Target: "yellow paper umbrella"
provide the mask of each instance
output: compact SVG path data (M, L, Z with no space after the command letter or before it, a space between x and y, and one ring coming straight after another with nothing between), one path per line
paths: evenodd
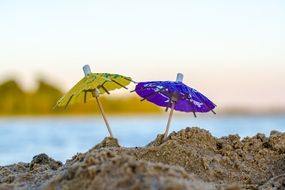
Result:
M117 89L123 88L127 89L126 85L129 85L132 80L130 77L128 77L116 74L102 73L92 73L89 65L84 65L83 69L85 77L82 79L62 97L57 101L56 107L63 107L67 108L68 105L80 102L84 102L85 103L89 100L95 98L106 125L109 133L112 138L113 136L110 126L106 117L101 103L99 99L100 95L105 93L110 94L110 91Z

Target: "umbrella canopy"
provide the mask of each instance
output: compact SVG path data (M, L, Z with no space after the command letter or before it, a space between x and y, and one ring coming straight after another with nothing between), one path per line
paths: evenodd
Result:
M167 128L165 134L165 138L167 135L170 123L172 118L173 110L185 112L192 112L196 118L196 112L207 112L211 111L215 114L216 113L212 110L217 106L205 96L196 90L188 86L182 82L183 78L183 74L179 73L178 72L176 81L159 81L145 82L141 82L137 84L135 90L137 94L143 98L141 101L147 100L159 106L166 107L166 111L171 107L171 111L167 125Z
M128 77L116 74L102 73L92 73L89 65L84 65L83 69L85 76L57 102L56 107L64 106L66 109L68 105L80 102L86 103L89 99L95 98L106 125L106 126L111 137L113 137L112 132L107 119L101 103L99 100L99 96L106 93L110 95L110 91L121 88L127 89L126 85L129 85L132 80L130 77Z
M181 82L159 81L152 82L142 82L137 84L136 89L137 94L143 98L142 100L147 100L159 106L170 108L175 99L175 103L174 110L178 111L187 112L194 112L192 113L201 112L208 112L214 109L217 106L213 103L206 97L202 94L196 90L188 86Z
M110 91L117 89L123 88L127 89L126 85L129 85L132 80L131 78L116 74L102 73L91 73L89 74L88 74L83 78L72 88L61 98L59 100L56 105L56 106L61 107L65 107L65 108L69 105L80 102L84 102L85 103L89 100L94 98L94 92L95 92L101 95L106 93L110 95Z

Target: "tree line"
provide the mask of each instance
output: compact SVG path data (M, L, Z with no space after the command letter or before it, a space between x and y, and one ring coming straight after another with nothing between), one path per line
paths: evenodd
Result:
M36 89L32 91L27 91L23 90L19 84L14 80L8 80L0 84L0 115L44 115L79 114L95 114L99 113L97 106L94 101L90 101L85 104L81 103L69 106L68 109L58 108L54 109L54 107L59 98L64 94L62 90L48 83L43 80L38 80ZM161 112L160 108L146 101L144 102L139 101L139 97L134 95L126 97L120 96L112 97L104 94L101 98L105 111L112 114L122 114L151 113L156 113Z

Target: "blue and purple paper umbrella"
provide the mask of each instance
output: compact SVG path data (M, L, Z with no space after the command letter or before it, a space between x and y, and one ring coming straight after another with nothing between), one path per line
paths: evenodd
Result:
M176 82L170 81L159 81L145 82L141 82L137 84L135 90L137 94L143 98L141 101L147 100L159 106L165 107L167 112L169 108L171 109L164 136L165 139L167 137L172 117L174 110L178 111L187 112L192 112L196 118L196 112L208 112L210 111L215 114L216 113L212 110L217 106L202 94L196 90L188 86L183 83L183 74L179 73L178 72Z

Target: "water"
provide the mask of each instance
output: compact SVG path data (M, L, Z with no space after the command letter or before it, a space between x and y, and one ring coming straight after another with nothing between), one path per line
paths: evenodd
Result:
M0 118L0 165L5 165L20 162L30 162L33 156L42 153L46 153L53 158L64 162L78 152L85 152L103 139L108 134L101 117L64 117L48 118ZM259 132L269 135L271 130L285 131L285 116L250 117L238 116L224 117L220 116L200 117L199 118L176 116L173 119L170 131L177 131L188 126L198 126L210 131L213 135L218 137L225 136L229 134L238 134L242 137L248 136L252 136ZM110 123L114 134L118 139L120 144L128 147L143 146L155 138L158 133L163 133L166 123L167 117L147 116L118 116L114 117L109 117Z

